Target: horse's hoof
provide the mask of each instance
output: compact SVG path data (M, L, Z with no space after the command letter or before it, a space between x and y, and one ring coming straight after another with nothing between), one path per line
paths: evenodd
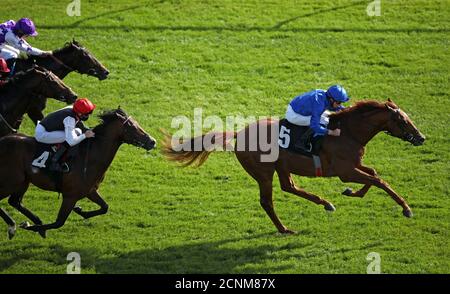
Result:
M326 203L324 206L325 210L330 212L334 212L336 209L332 203Z
M15 236L16 230L16 226L9 226L8 228L8 232L7 230L9 240L10 240Z
M413 217L413 214L411 210L403 210L403 214L404 216L409 218Z
M46 237L46 231L44 230L40 230L42 231L38 231L39 235L43 238L45 239Z
M77 206L73 208L73 211L79 214L80 213L82 212L82 208L79 206Z
M286 228L283 230L279 232L282 234L295 234L296 232Z
M27 221L24 222L22 222L19 226L20 228L25 229L26 229L32 225Z
M353 192L351 188L347 188L341 193L346 196L351 196Z

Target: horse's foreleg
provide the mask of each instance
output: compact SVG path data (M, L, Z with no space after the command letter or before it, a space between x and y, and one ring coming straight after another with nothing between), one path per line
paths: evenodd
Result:
M73 211L81 216L86 219L99 215L106 214L108 210L108 204L104 201L99 193L95 190L86 197L89 199L100 206L100 209L92 211L83 211L81 207L78 206L73 209Z
M352 182L359 183L367 185L373 185L383 190L390 195L393 200L403 208L403 212L404 216L408 217L412 217L412 212L410 208L404 199L395 192L387 183L377 176L373 176L360 170L356 168L352 170L347 170L340 175L339 174L339 178L344 182Z
M46 105L46 98L38 97L36 97L36 98L32 103L28 109L27 114L36 126L37 122L43 120L44 116L42 111L45 109Z
M309 193L302 189L296 186L290 174L282 172L278 172L279 179L281 188L284 191L301 197L320 205L324 206L325 210L330 211L335 211L335 207L328 201L313 194Z
M45 231L51 229L56 229L62 227L73 209L77 201L77 199L73 198L65 198L63 194L63 201L58 214L57 218L55 222L50 224L37 225L27 226L23 228L29 230L36 232Z
M273 203L272 194L272 181L266 180L264 181L258 181L259 186L260 190L260 203L263 208L274 224L280 233L284 233L291 234L296 232L290 230L283 225L278 217L275 212Z
M364 197L372 185L370 184L366 184L359 190L355 192L353 192L351 188L347 188L346 190L342 192L343 195L353 197L360 197L360 198ZM378 177L376 172L375 169L361 165L361 166L356 167L360 170L372 176Z
M0 216L8 225L8 238L11 239L14 237L16 230L16 225L14 220L8 215L6 211L1 208L0 209Z

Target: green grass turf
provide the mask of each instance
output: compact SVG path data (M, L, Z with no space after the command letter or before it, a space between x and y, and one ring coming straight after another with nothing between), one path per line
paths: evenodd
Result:
M450 269L449 223L450 219L449 178L449 39L450 1L418 0L382 1L381 17L368 17L366 11L367 1L133 1L81 0L81 17L68 17L65 12L68 1L32 0L24 1L2 0L0 15L2 21L28 16L34 19L40 35L29 42L45 50L58 48L75 37L112 71L110 77L102 83L90 77L71 74L65 80L79 95L91 98L103 110L121 106L158 140L162 138L159 127L174 131L170 127L173 116L185 115L192 119L194 107L202 107L205 115L282 116L290 99L302 92L339 83L345 86L354 101L368 98L382 101L390 97L407 112L427 138L424 146L416 147L384 134L377 135L367 146L365 163L373 167L410 205L415 215L411 220L402 216L400 207L381 190L374 188L361 200L339 195L348 186L337 179L314 179L295 177L298 185L331 201L338 210L332 214L326 213L322 208L298 197L281 192L276 177L274 181L275 208L282 221L298 235L280 236L260 206L257 184L245 172L231 153L214 153L201 169L181 169L165 160L158 150L147 153L132 146L122 146L99 191L111 207L108 214L85 221L73 213L62 229L49 231L46 240L31 232L20 230L12 241L0 235L0 273L65 273L67 264L66 255L73 250L81 254L82 273L365 273L370 251L381 254L381 272L386 273L448 273ZM55 194L31 187L23 202L46 222L54 222L61 200ZM26 219L2 200L1 204L19 223ZM20 131L33 135L33 124L27 119ZM60 102L50 101L46 113L63 106ZM88 209L96 206L83 199L80 204Z

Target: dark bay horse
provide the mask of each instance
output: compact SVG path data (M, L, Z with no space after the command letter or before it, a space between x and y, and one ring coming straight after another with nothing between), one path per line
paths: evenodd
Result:
M36 66L21 73L19 73L9 80L0 90L0 137L14 132L19 126L23 116L24 115L36 96L40 95L68 103L73 103L78 96L53 73L41 67Z
M373 101L363 101L338 113L332 114L330 118L329 129L341 128L341 137L326 136L323 141L323 145L320 155L324 177L339 177L341 181L359 183L365 186L355 192L348 189L343 192L344 196L363 197L372 185L385 190L403 209L403 214L407 217L412 217L412 212L405 200L401 197L383 180L379 177L374 169L363 165L362 160L366 144L377 134L382 131L415 145L422 145L425 139L407 115L396 105L391 100L384 103ZM206 135L213 139L211 143L225 147L236 137L235 152L236 156L243 167L259 184L260 196L260 203L280 233L294 233L281 223L274 210L272 195L272 184L274 172L278 174L279 179L282 190L299 196L323 206L327 211L335 211L334 206L328 201L320 197L307 192L297 186L292 179L291 174L314 177L315 171L312 158L280 149L278 158L272 162L263 162L260 155L264 153L258 145L257 151L238 151L236 147L240 140L245 140L245 146L249 146L249 142L258 139L248 130L253 129L261 130L276 130L276 134L266 134L265 138L276 138L270 142L272 148L278 148L278 120L263 119L238 132L211 133L181 142L178 146L172 144L172 139L169 135L163 143L163 152L169 160L177 161L186 165L196 164L200 165L207 160L208 156L212 150L207 148L197 151L192 148L196 141L205 142ZM276 124L275 128L268 127Z
M24 71L28 70L36 64L49 70L59 77L60 79L64 79L68 74L75 71L81 74L86 74L90 76L97 77L100 81L105 79L109 76L109 71L84 47L76 41L74 39L72 42L68 43L62 48L53 51L53 56L40 57L38 56L32 56L27 59L16 59L14 72ZM34 98L32 103L27 111L28 115L34 124L43 119L44 116L42 112L46 106L46 101L47 97L41 95ZM11 61L8 62L10 66Z
M40 218L23 206L21 201L30 184L30 183L46 191L58 191L57 185L54 180L47 174L31 165L35 152L37 144L34 138L19 134L9 135L0 139L0 199L9 197L8 203L30 219L35 225L23 225L25 229L38 232L44 237L46 230L59 228L63 225L72 210L84 218L88 218L107 213L108 206L97 190L104 178L105 173L122 143L126 143L149 150L155 147L156 141L141 128L137 122L120 109L100 114L101 124L92 129L96 134L95 138L87 139L78 145L77 157L69 161L71 168L70 172L62 175L62 183L60 191L63 197L62 203L56 221L50 224L42 224ZM85 197L89 199L100 206L100 209L92 211L85 211L75 205L77 201ZM8 230L9 238L13 237L16 229L15 222L4 210L0 208L0 215L9 226Z

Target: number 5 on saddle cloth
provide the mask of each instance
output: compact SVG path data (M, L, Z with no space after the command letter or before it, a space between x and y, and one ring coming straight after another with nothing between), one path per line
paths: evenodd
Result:
M309 152L304 150L297 147L296 141L300 139L303 134L309 130L309 126L300 126L290 123L287 119L283 119L279 121L279 135L278 144L281 148L286 150L292 152L304 155L313 158L314 165L315 171L316 176L322 176L322 172L321 163L319 155L322 145L324 137L320 136L313 137L313 134L310 134L311 138L306 141L311 142L311 146Z

